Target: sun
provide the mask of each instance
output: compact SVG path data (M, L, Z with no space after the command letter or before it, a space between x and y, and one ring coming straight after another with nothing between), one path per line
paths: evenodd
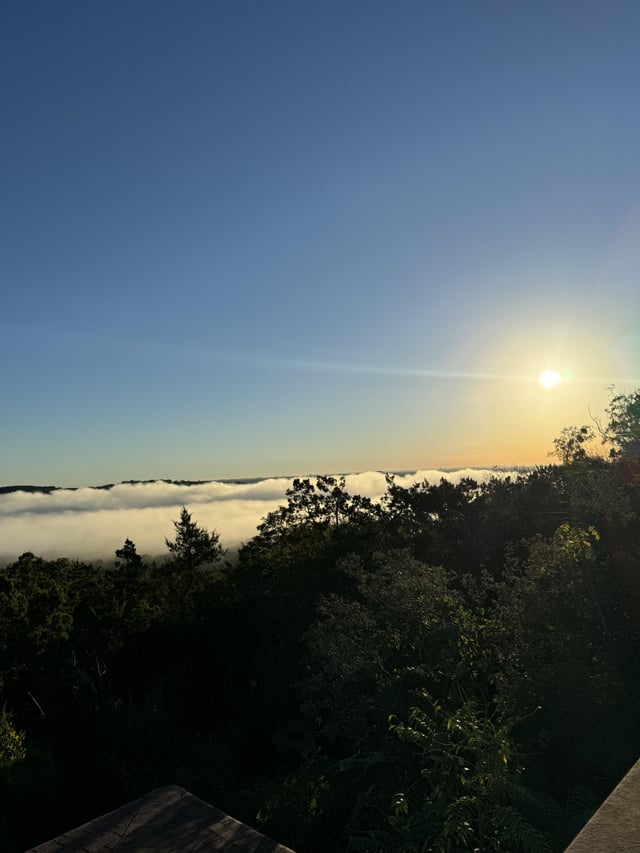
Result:
M562 376L557 372L550 369L546 369L539 374L538 381L543 388L548 389L555 387L562 381Z

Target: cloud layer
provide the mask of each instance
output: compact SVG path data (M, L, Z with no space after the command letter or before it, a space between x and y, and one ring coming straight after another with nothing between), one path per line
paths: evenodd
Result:
M49 494L32 493L21 491L0 495L0 560L13 560L27 550L48 558L62 556L90 559L111 557L127 538L133 539L140 554L157 555L165 552L165 537L173 538L173 523L183 505L187 506L198 523L210 530L217 530L225 547L233 547L253 537L260 520L285 501L285 493L293 481L287 478L272 478L247 483L234 483L215 481L193 485L180 485L158 481L149 483L119 484L109 489L85 488L59 490ZM425 479L435 484L443 477L455 483L467 475L480 483L496 476L502 477L518 475L518 471L466 468L453 471L421 470L395 476L396 483L405 487ZM346 475L347 490L352 493L379 499L386 490L385 476L382 472L370 471Z

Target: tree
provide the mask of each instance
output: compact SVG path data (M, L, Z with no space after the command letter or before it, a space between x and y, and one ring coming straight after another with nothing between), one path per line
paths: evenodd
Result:
M454 667L456 644L456 630L452 614L458 606L458 596L451 586L452 577L441 567L427 566L416 560L406 550L375 555L370 567L353 554L340 562L341 571L351 576L357 589L353 595L330 595L323 598L318 609L318 618L306 635L306 676L298 686L303 709L314 721L324 739L363 744L366 738L379 738L379 727L392 710L397 710L412 688L427 683L432 688L442 689Z
M557 456L563 464L567 465L580 461L584 461L588 455L585 445L592 441L595 437L595 433L592 427L585 425L580 427L574 426L563 428L560 434L553 442L555 450L552 455Z
M609 419L608 424L600 430L604 440L613 445L611 456L634 457L640 457L640 389L628 394L615 394L611 399L608 407L605 411Z
M172 541L166 538L166 544L171 556L166 565L172 570L169 579L170 591L179 611L182 615L193 606L197 597L215 578L211 570L224 554L217 531L209 532L194 522L187 508L183 506L179 520L173 522L177 537Z
M24 758L26 754L25 744L24 746L25 737L24 732L17 731L11 720L11 716L6 710L4 706L0 712L0 767L7 767Z
M18 692L23 696L35 685L55 680L54 674L62 668L68 655L69 638L74 622L74 615L84 577L92 575L90 567L62 559L47 561L28 552L20 556L18 561L0 569L0 676L7 691L19 683L21 688Z
M202 566L216 564L224 552L219 542L219 536L216 530L210 533L193 521L191 516L186 507L183 506L179 520L173 522L176 532L175 541L165 540L168 550L174 555L171 562L183 569L192 572Z
M135 543L127 537L122 548L115 550L114 571L105 572L102 587L104 594L110 597L111 623L110 630L114 638L120 636L123 640L126 636L143 633L160 614L160 603L150 570L137 552Z
M255 550L263 551L273 546L279 547L295 545L304 539L308 549L325 549L329 541L339 530L362 526L376 517L375 506L369 498L349 494L344 477L318 476L313 483L311 479L294 479L292 487L286 490L287 503L269 514L258 527L258 534L249 545Z
M116 567L121 573L130 576L134 576L140 573L143 567L143 563L142 559L138 553L134 542L127 538L124 543L123 547L115 551L116 562L115 560Z

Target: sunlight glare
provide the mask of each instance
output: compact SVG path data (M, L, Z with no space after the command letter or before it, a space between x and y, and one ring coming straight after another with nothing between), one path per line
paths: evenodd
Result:
M552 388L558 385L562 380L562 376L554 370L546 369L540 373L538 380L541 386L546 389Z

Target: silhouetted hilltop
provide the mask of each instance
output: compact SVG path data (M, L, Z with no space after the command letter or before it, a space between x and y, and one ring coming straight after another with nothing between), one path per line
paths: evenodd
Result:
M87 488L107 491L118 485L147 485L155 483L164 483L179 486L189 487L203 485L213 482L242 485L256 483L269 478L259 477L243 478L195 480L160 478L141 480L125 480L118 483L110 483L92 486ZM36 485L6 485L0 487L0 494L8 494L21 491L31 493L51 494L56 491L77 491L79 487L70 486ZM283 479L290 479L286 474Z
M62 487L52 486L18 485L8 485L6 486L0 486L0 494L7 494L19 491L22 491L32 493L40 493L49 494L60 489ZM71 490L75 490L76 489L70 486Z

